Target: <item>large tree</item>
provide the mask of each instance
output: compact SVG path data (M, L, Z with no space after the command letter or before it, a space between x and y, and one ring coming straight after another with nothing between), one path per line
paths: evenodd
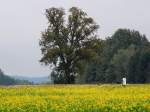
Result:
M54 67L53 71L57 72L57 77L59 77L63 78L63 82L66 83L71 84L69 83L74 83L75 81L76 76L80 74L79 73L82 67L81 66L81 62L85 60L89 60L96 55L94 48L97 47L95 39L96 41L97 39L96 32L98 28L98 26L91 17L87 17L89 16L83 11L82 10L75 7L70 8L68 18L69 19L65 20L65 14L66 16L64 9L60 8L53 8L55 7L46 10L46 16L48 20L48 25L47 29L43 32L42 31L42 36L40 40L40 43L42 54L43 55L40 61L41 62L46 64L47 65L53 65Z

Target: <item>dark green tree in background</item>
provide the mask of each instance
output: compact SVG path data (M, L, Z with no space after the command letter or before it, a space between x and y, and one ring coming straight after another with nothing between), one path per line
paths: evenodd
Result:
M85 83L121 83L122 77L126 77L128 82L131 83L146 83L150 82L150 55L150 44L145 35L140 34L138 31L126 29L119 29L110 37L106 38L106 40L103 40L103 46L99 48L103 49L102 50L98 50L98 56L97 61L90 63L88 63L88 65L85 71L85 75L84 77Z
M75 79L83 69L84 65L82 67L83 61L88 61L96 57L97 53L95 51L97 47L97 43L98 39L97 40L96 32L98 28L98 26L91 17L87 17L89 16L83 11L82 10L75 7L70 8L68 18L69 19L65 20L65 13L64 9L60 8L53 8L55 7L46 10L46 16L48 20L48 25L47 29L43 32L42 31L42 36L40 40L40 45L43 57L41 58L40 62L41 62L47 65L51 65L55 67L54 68L52 74L57 81L57 82L61 81L63 83L72 84L70 83L75 83Z
M140 34L138 31L126 29L120 29L116 31L112 37L107 38L106 41L106 47L104 51L104 62L106 66L106 70L105 74L106 78L106 82L114 82L112 83L120 82L122 78L123 77L127 77L128 82L133 83L135 83L134 82L130 80L135 80L139 83L141 83L141 81L139 81L133 77L139 77L139 75L144 75L144 74L143 70L140 74L131 73L130 71L135 71L139 73L138 70L141 68L138 68L137 63L139 63L140 59L136 58L133 59L133 57L136 57L141 55L140 53L136 53L143 51L149 44L149 43L145 35ZM131 64L131 61L135 60L136 65ZM134 67L135 65L136 67Z
M148 45L149 46L145 46L141 49L139 49L135 52L137 53L131 58L128 68L129 66L129 75L128 79L129 83L149 83L150 81L150 46Z

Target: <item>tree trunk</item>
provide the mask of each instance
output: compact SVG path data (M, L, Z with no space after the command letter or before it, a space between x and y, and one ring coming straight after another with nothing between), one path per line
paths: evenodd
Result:
M70 70L66 70L65 72L66 80L66 84L74 84L75 82L75 78L72 74L71 76L71 72L68 71Z

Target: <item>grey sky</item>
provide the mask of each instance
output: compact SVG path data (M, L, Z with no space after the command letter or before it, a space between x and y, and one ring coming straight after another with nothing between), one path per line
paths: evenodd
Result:
M38 44L40 36L40 32L44 30L47 25L47 21L44 14L45 9L49 8L53 6L58 7L63 7L67 9L73 6L76 6L81 8L88 13L88 15L94 18L96 22L100 25L99 34L101 38L108 36L114 33L115 30L119 28L129 28L138 30L142 33L147 35L147 37L150 37L150 12L149 14L150 8L150 0L0 0L0 66L4 71L6 73L10 75L34 76L40 76L49 75L50 71L48 67L43 66L42 67L38 61L41 57L39 45Z

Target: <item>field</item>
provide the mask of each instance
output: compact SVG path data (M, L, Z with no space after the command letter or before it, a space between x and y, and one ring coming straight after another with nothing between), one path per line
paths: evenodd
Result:
M49 86L20 86L4 87L0 87L0 112L150 112L150 85L128 85L127 87L123 87L120 85L53 85Z

